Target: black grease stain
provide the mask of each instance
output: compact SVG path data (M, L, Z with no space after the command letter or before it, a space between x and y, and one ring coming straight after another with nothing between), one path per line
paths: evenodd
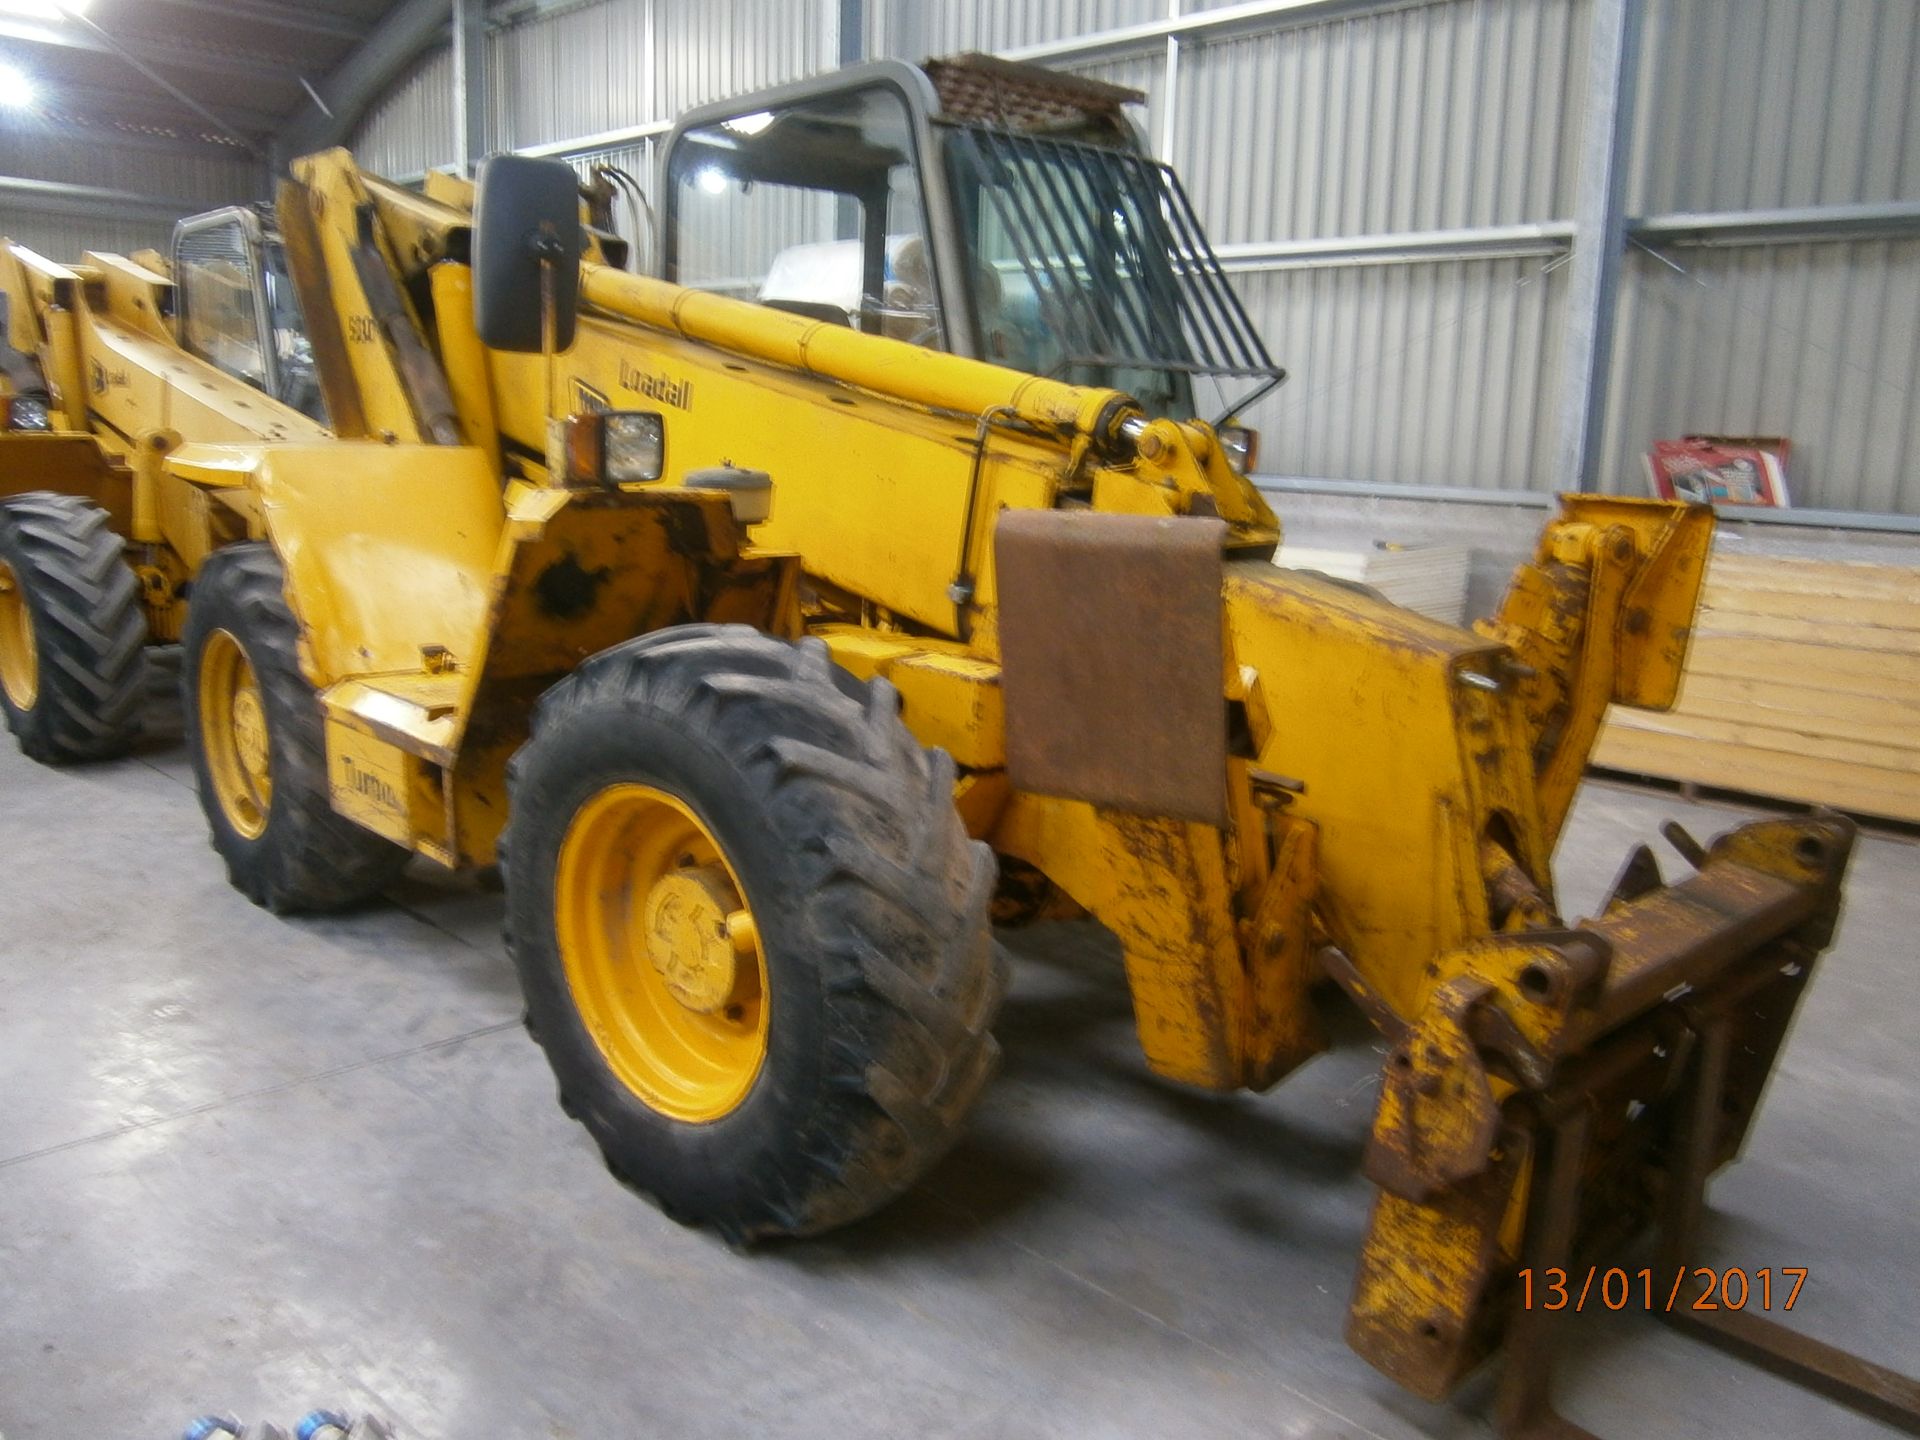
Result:
M599 592L611 577L611 567L603 567L590 571L582 567L575 555L568 554L549 565L539 576L534 587L535 599L542 613L557 619L566 620L577 618L594 609Z

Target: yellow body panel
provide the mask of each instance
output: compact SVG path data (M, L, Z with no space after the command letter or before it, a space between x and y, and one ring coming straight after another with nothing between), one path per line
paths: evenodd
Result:
M668 449L675 472L732 464L769 471L775 486L772 518L757 534L769 548L806 553L810 572L936 630L954 633L956 609L949 595L974 446L974 424L912 404L848 390L823 403L820 382L777 366L670 337L637 347L633 325L587 316L582 319L574 348L559 363L558 413L589 403L662 411L667 417ZM541 447L549 414L541 357L495 355L494 384L502 432L528 448ZM1055 465L1043 447L1027 443L991 463L992 480L1038 505L1050 503ZM928 546L927 535L956 536L953 548Z
M85 263L97 278L92 282L104 298L104 304L94 304L90 308L112 314L128 327L169 345L173 343L173 328L167 311L172 285L171 278L132 259L104 252L86 252Z
M49 389L55 429L87 431L82 275L23 246L10 244L0 265L0 288L8 293L10 341L14 348L37 358Z
M403 844L411 844L417 829L410 801L412 785L404 752L331 717L327 729L328 774L333 806L335 810L369 829Z
M95 422L130 443L149 430L170 430L202 442L317 442L331 438L326 428L163 339L107 316L92 318L87 353L90 410Z
M310 446L278 446L262 450L247 483L259 496L265 525L287 570L290 593L298 598L311 657L307 673L319 684L350 676L419 672L429 650L445 651L457 666L474 664L486 646L489 588L505 516L497 484L484 457L470 448L339 442Z
M812 631L827 643L837 663L862 679L885 678L900 692L903 718L923 743L946 750L961 767L991 770L1005 765L1004 708L998 664L971 655L960 644L851 626L821 625Z
M1415 1014L1432 983L1426 961L1490 926L1478 858L1484 816L1502 813L1526 871L1543 884L1550 873L1533 786L1531 753L1516 696L1473 688L1458 678L1463 671L1498 676L1497 651L1478 637L1393 605L1368 590L1315 574L1243 562L1227 569L1226 612L1234 658L1254 673L1251 685L1272 721L1257 763L1305 785L1289 811L1318 829L1322 923L1397 1015Z
M1083 802L1017 794L1008 803L990 838L996 849L1034 864L1117 935L1122 945L1141 1044L1157 1071L1170 1078L1213 1089L1232 1089L1244 1083L1243 1058L1237 1049L1246 981L1232 908L1232 883L1221 832L1205 825L1101 810Z

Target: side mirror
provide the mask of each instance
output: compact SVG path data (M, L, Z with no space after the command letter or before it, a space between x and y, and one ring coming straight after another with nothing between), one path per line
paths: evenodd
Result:
M474 299L475 325L481 342L490 349L532 354L544 350L543 303L553 306L552 345L562 352L574 342L579 294L579 265L583 247L578 177L570 165L556 160L501 154L487 158L479 168L473 218Z

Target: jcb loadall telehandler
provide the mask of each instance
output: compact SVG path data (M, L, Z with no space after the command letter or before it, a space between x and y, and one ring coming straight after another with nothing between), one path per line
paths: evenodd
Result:
M66 268L14 247L5 278L14 366L42 379L1 444L0 666L8 718L30 754L60 762L111 753L128 743L140 640L183 641L187 733L214 842L241 890L274 910L329 908L374 896L410 854L504 870L511 950L563 1099L624 1179L732 1239L815 1232L861 1217L910 1185L948 1145L991 1072L1002 975L988 921L1078 906L1118 936L1148 1062L1168 1079L1219 1091L1271 1086L1325 1045L1310 992L1330 979L1392 1042L1366 1169L1380 1190L1352 1301L1351 1343L1409 1389L1439 1398L1513 1329L1532 1354L1539 1315L1515 1315L1514 1274L1622 1241L1658 1217L1682 1259L1707 1175L1739 1149L1795 1004L1833 927L1853 830L1835 816L1760 822L1685 852L1696 873L1668 886L1642 846L1599 918L1560 917L1549 863L1605 706L1672 702L1713 522L1706 509L1570 496L1491 622L1456 630L1337 581L1272 566L1280 526L1256 487L1236 409L1279 379L1171 172L1144 155L1117 88L972 57L920 67L881 62L689 114L665 144L648 277L624 269L601 177L586 208L570 168L509 156L415 194L361 173L341 150L296 161L270 218L233 210L186 223L169 265L94 254ZM1547 1413L1533 1362L1507 1394L1515 1427Z

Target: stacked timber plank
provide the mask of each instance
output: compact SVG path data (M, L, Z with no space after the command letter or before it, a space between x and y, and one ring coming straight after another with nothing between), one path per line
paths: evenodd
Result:
M1866 815L1920 822L1920 566L1837 562L1731 553L1718 546L1705 576L1701 612L1678 705L1665 715L1615 708L1595 750L1594 763L1607 768L1832 807Z
M1311 570L1369 586L1395 603L1446 623L1460 624L1464 617L1471 557L1467 547L1433 544L1398 544L1379 542L1363 548L1340 549L1283 544L1274 559L1282 567Z

